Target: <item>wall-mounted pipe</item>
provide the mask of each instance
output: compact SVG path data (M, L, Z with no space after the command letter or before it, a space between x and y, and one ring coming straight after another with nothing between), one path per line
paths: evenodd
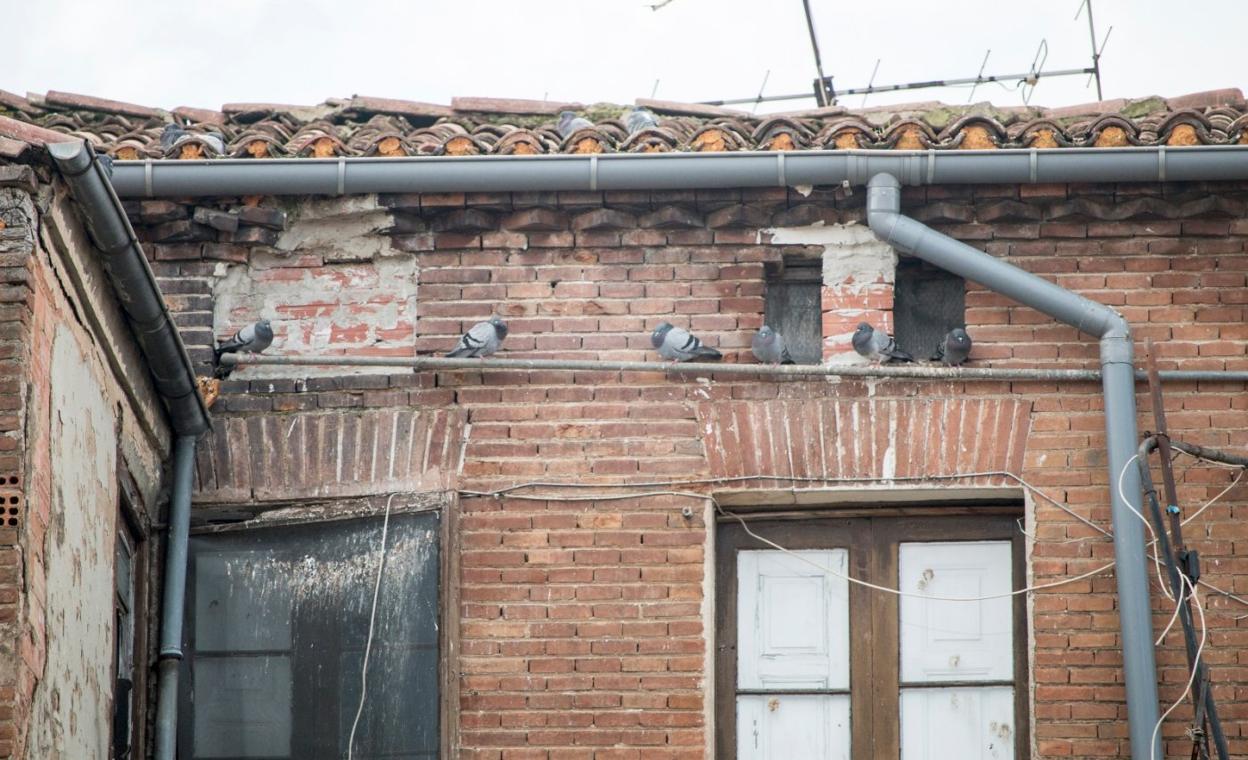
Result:
M187 352L131 226L111 185L107 170L100 164L89 144L83 141L48 144L47 148L80 208L91 238L102 254L101 261L154 381L156 389L166 406L174 432L183 436L204 433L210 426L208 412L197 389L196 378Z
M121 197L190 197L244 195L332 195L378 193L658 190L812 186L863 185L874 175L887 172L905 185L938 184L1109 182L1151 182L1248 179L1248 146L1219 146L1037 149L981 151L942 150L914 151L829 150L758 152L493 156L379 158L166 160L116 161L112 183Z
M226 354L221 357L221 365L229 367L264 366L300 366L389 367L418 370L503 370L520 371L543 370L647 372L794 377L824 376L948 380L1002 380L1058 382L1101 382L1103 372L1096 370L984 367L949 367L925 365L782 365L640 361L492 358L470 359L436 357L282 356ZM1248 382L1248 371L1222 370L1170 370L1159 373L1162 379L1178 382ZM1147 374L1141 371L1134 378L1140 382L1147 382Z
M1159 739L1154 742L1153 729L1158 719L1158 696L1143 528L1130 505L1123 500L1116 485L1121 481L1123 493L1141 493L1140 471L1129 466L1138 442L1131 335L1128 323L1114 310L1059 287L934 230L900 213L900 182L890 175L878 175L869 181L867 201L868 224L877 237L892 246L1041 311L1100 339L1109 479L1120 622L1131 750L1134 760L1161 756Z
M196 447L196 439L192 436L181 436L176 439L173 458L172 487L167 533L158 666L158 684L155 735L155 760L174 760L176 753L179 673L183 656L182 647L192 490Z

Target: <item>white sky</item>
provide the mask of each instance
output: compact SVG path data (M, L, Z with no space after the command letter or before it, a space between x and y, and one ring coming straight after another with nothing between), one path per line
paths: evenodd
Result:
M815 70L800 0L676 0L654 12L645 0L417 0L410 2L303 0L94 0L0 0L0 17L8 28L0 54L0 88L19 93L60 90L167 108L183 105L215 108L228 101L316 104L328 97L357 94L447 103L452 95L627 103L656 91L659 99L687 101L754 96L768 71L767 94L809 92ZM992 50L985 74L1019 73L1029 69L1041 38L1048 39L1048 70L1089 66L1090 48L1086 16L1074 19L1080 1L998 2L982 0L811 0L825 69L842 88L866 85L877 58L882 59L875 84L975 76L987 48ZM1248 88L1248 57L1245 53L1248 0L1093 0L1099 38L1113 25L1103 61L1104 97L1166 96L1226 87ZM1030 103L1057 106L1096 100L1095 90L1082 76L1041 81ZM965 104L969 88L872 95L867 105L930 100ZM987 84L976 91L974 100L1021 106L1020 91ZM814 104L811 99L762 105L760 111L794 110ZM842 99L841 105L860 107L861 96Z

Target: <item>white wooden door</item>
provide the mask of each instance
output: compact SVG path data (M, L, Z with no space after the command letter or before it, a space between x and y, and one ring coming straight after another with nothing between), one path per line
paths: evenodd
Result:
M848 760L850 751L848 582L844 579L849 557L845 549L785 553L777 551L742 551L738 553L738 647L737 746L739 760L786 760L793 758Z
M901 759L922 760L956 757L968 760L1013 758L1013 603L1008 594L1013 587L1011 545L1008 541L968 542L902 543L899 547L899 590L914 594L963 599L998 596L978 601L951 601L903 595L899 601Z

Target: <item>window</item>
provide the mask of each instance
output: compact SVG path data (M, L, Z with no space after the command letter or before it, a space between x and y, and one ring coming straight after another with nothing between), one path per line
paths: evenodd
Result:
M136 602L138 598L135 566L137 562L137 542L126 526L123 518L115 543L114 637L113 667L114 679L112 729L112 757L116 760L126 760L132 757L136 727L135 723L136 677Z
M883 758L930 760L947 757L997 759L1027 757L1025 600L1021 595L972 602L931 600L922 597L982 597L1005 593L1023 586L1022 543L1013 518L999 513L973 516L907 517L833 517L797 520L750 519L750 530L793 551L783 553L751 538L735 520L720 525L717 553L717 741L720 757L748 760ZM849 583L845 575L917 595L903 597Z
M361 676L380 554L381 518L245 530L196 536L191 541L186 666L190 674L181 700L180 758L296 758L312 760L344 758L360 698ZM358 759L437 757L439 750L439 579L438 512L391 515L368 666L368 696L356 733L353 756Z
M820 364L822 357L822 321L821 304L822 264L820 259L787 256L779 263L769 263L766 267L765 319L767 324L783 336L792 357L797 364Z
M965 327L965 281L961 277L914 258L902 257L897 265L894 293L894 336L898 346L921 361L930 358L949 330L958 327Z

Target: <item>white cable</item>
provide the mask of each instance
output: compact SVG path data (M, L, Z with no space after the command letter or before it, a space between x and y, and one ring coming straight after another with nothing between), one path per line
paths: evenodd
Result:
M746 534L763 543L833 576L861 586L903 597L919 598L928 600L958 602L971 602L1007 598L1034 591L1063 585L1094 576L1113 567L1114 561L1093 570L1079 575L1048 583L1038 584L1013 591L976 597L951 597L907 592L861 580L821 564L759 535L750 529L744 519L738 514L725 511L710 497L705 497L711 500L717 510L723 515L737 519L741 524Z
M392 503L397 493L392 493L387 500L383 520L381 539L381 546L369 620L369 624L361 672L361 694L349 735L347 753L347 760L352 760L355 735L363 712L367 694L367 671L375 627L375 622L381 583L386 560L388 527Z
M1207 627L1204 609L1198 597L1197 589L1186 576L1179 576L1190 591L1190 599L1194 602L1200 618L1201 626L1201 638L1192 662L1191 673L1183 691L1177 699L1162 714L1155 725L1150 742L1150 760L1156 760L1156 753L1157 735L1164 721L1175 708L1185 700L1191 690L1198 671L1197 665L1200 661L1207 638ZM1177 604L1182 604L1186 595L1180 592L1180 598Z
M1149 544L1154 562L1157 579L1163 593L1167 599L1173 600L1174 598L1162 576L1161 565L1157 551L1158 538L1151 525L1141 512L1135 508L1125 494L1123 481L1127 471L1134 462L1140 458L1138 453L1127 460L1117 479L1117 487L1118 493L1125 506L1141 520L1151 537Z
M1218 494L1207 502L1192 514L1183 520L1181 524L1185 525L1194 519L1210 506L1235 487L1244 476L1245 470L1240 467L1240 472L1230 484Z

